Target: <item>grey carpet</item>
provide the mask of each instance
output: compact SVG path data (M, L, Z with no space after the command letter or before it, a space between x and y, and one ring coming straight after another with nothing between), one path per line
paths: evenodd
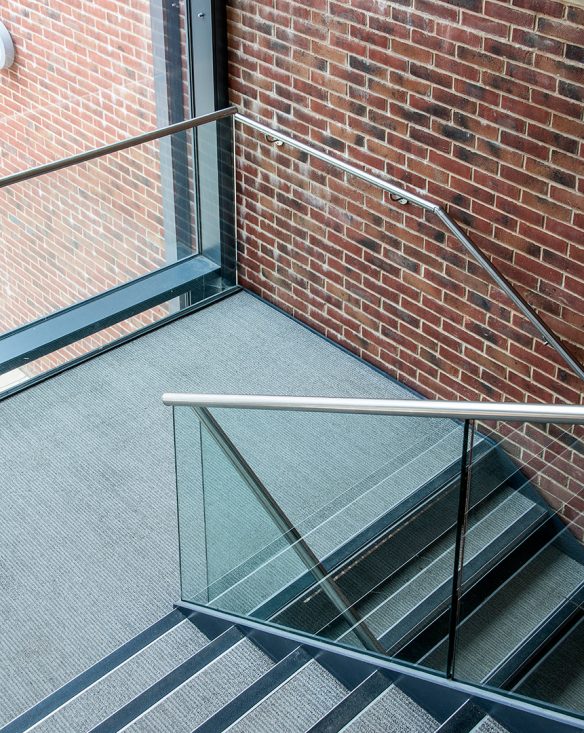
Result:
M131 733L159 733L163 731L172 731L172 733L191 733L194 729L253 683L273 666L272 661L250 641L244 639L208 665L137 720L122 729Z
M347 695L347 689L315 661L311 661L250 711L226 730L230 733L273 733L280 731L287 733L302 733L307 730L325 715Z
M474 727L470 733L508 733L508 729L504 727L492 718L487 716L482 720Z
M433 717L396 687L391 686L360 713L357 717L342 729L342 733L389 733L434 733L439 727L438 723Z
M464 681L480 682L484 679L565 599L584 581L584 567L550 544L537 555L460 625L455 664L455 677ZM447 650L445 641L420 662L435 669L444 669Z
M9 720L164 615L179 595L173 448L170 409L161 405L161 393L184 391L409 398L409 392L247 294L242 293L104 355L0 403L0 489L2 497L0 520L0 615L4 627L0 639L0 724ZM180 515L188 570L183 576L185 597L198 593L205 585L201 514L192 510L200 496L200 472L195 461L199 435L191 419L181 439L192 455L183 490L189 494L188 510ZM395 429L396 444L382 431L377 457L374 450L356 451L367 475L389 460L385 446L403 455L412 434L419 438L417 423L412 431ZM326 483L318 507L342 492ZM293 497L300 513L307 515L301 501ZM367 436L375 432L372 422Z
M115 712L203 647L207 642L206 638L189 620L184 620L149 646L74 699L35 728L35 733L78 733L82 730L90 730Z
M542 662L516 690L518 693L554 704L581 714L584 702L584 667L582 663L584 656L584 621L580 621L578 625L553 649L549 653Z

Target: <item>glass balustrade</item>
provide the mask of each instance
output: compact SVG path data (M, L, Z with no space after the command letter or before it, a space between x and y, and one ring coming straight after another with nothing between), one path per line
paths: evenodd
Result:
M584 581L580 484L583 451L578 426L484 421L473 423L440 418L281 409L254 409L181 405L174 408L183 603L201 605L403 661L461 681L503 689L582 713L576 698L584 684L579 655L571 661L572 688L558 690L571 643L579 649Z

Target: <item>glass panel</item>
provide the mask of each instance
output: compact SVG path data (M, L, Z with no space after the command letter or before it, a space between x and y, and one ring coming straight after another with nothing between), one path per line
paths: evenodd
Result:
M177 451L183 599L283 625L293 629L417 661L420 655L419 634L430 625L432 634L445 633L451 585L452 563L449 555L457 514L462 426L454 421L326 413L221 409L210 410L216 428L200 427L191 408L177 408ZM192 560L192 548L183 549L183 537L199 536L204 523L207 587L201 588L199 566L204 551L199 547L199 560ZM200 455L201 473L193 478L185 468L198 460ZM200 429L200 449L193 445ZM234 454L244 463L234 465ZM191 436L185 445L183 431Z
M515 684L533 669L519 690L554 704L569 704L580 678L580 712L584 711L584 667L581 656L574 650L569 664L565 661L569 640L580 643L579 624L584 596L584 551L581 525L583 452L577 429L567 426L514 425L491 423L481 427L482 439L474 450L463 576L463 592L454 671L458 679L504 687ZM444 654L444 642L434 655ZM553 684L554 675L564 681Z
M234 282L232 216L226 219L225 213L232 209L231 187L223 169L211 171L207 167L196 191L194 186L193 167L194 131L188 130L4 188L0 190L0 224L3 234L3 245L0 252L0 332L9 331L144 275L192 254L207 254L219 265L223 254L229 252L229 265L217 281L217 289ZM207 210L207 218L222 223L215 238L202 240L197 234L197 195L209 201L210 190L217 207ZM211 127L209 140L220 146L215 164L228 165L231 146L231 118Z
M140 331L179 311L182 307L180 299L172 299L157 306L143 311L137 315L109 327L60 349L55 350L46 356L30 361L16 369L0 374L0 394L8 391L64 365L72 361L101 350L120 339Z
M177 234L168 217L166 199L173 191L172 171L164 169L163 149L172 144L187 144L187 133L180 133L171 140L154 141L18 184L0 190L0 224L4 233L0 264L4 286L0 291L1 331L8 331L148 273L177 260ZM190 239L189 254L197 251L196 239ZM181 192L187 201L193 201L192 193L184 188Z

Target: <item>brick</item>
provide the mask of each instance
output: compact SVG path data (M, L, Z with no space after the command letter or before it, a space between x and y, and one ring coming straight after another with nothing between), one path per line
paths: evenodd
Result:
M553 20L542 17L538 19L537 27L538 31L543 34L555 38L574 44L582 43L581 28L558 20Z
M527 28L533 28L535 23L534 13L515 9L507 3L501 4L486 0L484 7L484 14L488 17L497 19L505 23L505 24Z
M562 95L578 102L584 102L584 86L581 86L563 81L559 81L558 90L561 95Z
M502 76L498 74L494 74L489 71L483 71L481 78L482 83L487 87L491 87L496 90L515 97L526 100L530 100L530 86L519 81L510 76Z
M450 89L452 88L453 84L452 77L445 73L438 72L431 68L415 63L410 63L410 73L414 76L430 83Z
M489 70L498 74L502 73L505 67L505 62L503 58L500 58L498 52L494 50L493 54L487 53L481 53L460 45L457 49L457 58L474 66ZM498 48L500 44L495 42L493 47ZM498 55L492 55L496 53Z
M555 59L545 55L536 54L534 64L536 68L560 78L564 81L580 83L582 77L582 68L566 62L560 59Z
M537 33L530 32L523 29L515 28L512 34L512 41L516 44L539 50L546 53L560 55L564 52L564 46L562 42L550 38Z

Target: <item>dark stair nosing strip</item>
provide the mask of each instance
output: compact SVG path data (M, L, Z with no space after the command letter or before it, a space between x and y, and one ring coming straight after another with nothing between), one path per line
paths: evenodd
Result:
M180 623L190 616L182 610L175 609L121 646L14 719L0 729L0 733L22 733L64 705L107 674L125 662Z
M546 545L553 540L553 530L549 518L545 518L543 522L539 523L533 530L508 553L502 557L483 575L475 579L469 588L465 590L462 600L465 611L462 623L468 618L494 594L502 587L500 579L505 578L505 582L518 573L541 549L542 545ZM444 611L401 649L399 653L399 658L410 663L417 664L444 641L444 626L449 613L449 605Z
M325 556L322 561L325 568L331 573L339 571L343 564L353 564L353 556L359 552L365 552L369 546L377 542L386 534L401 525L407 524L409 518L427 503L439 500L442 493L447 491L455 479L453 475L460 463L460 459L455 459L434 476L400 501L379 517L357 532L344 543ZM313 593L317 584L312 573L307 570L284 588L276 592L252 611L255 618L270 619L295 602L305 593ZM484 440L476 448L481 451Z
M479 722L485 718L486 714L485 710L478 706L472 699L468 699L445 721L441 724L436 733L461 733L464 731L471 731Z
M210 642L184 662L141 693L128 703L93 728L87 733L113 733L123 728L171 693L178 687L240 641L246 637L236 627L232 627Z
M436 491L422 497L419 503L381 533L360 548L359 552L366 559L377 546L385 544L385 537L404 531L425 512L436 510L442 502L451 500L454 493L458 491L456 480L449 480ZM274 619L285 614L298 603L302 603L302 597L307 594L313 595L321 592L314 587L314 579L308 573L299 577L283 591L278 591L254 610L253 615L257 617ZM442 532L430 540L425 546L420 545L409 558L392 569L392 574L397 573L402 569L416 556L421 553L446 533L455 528L455 524L442 527ZM485 439L478 445L479 455L474 465L480 465L491 457L496 449ZM493 494L501 489L500 483L495 488L489 487L478 494L473 493L473 508L479 506ZM355 558L353 557L331 569L331 574L343 573L343 567L355 566ZM282 599L285 593L293 597L282 606ZM459 463L458 459L445 469L446 473ZM378 584L384 583L390 578L384 577ZM324 558L325 567L330 558ZM390 512L394 511L400 505L396 505ZM311 634L316 630L306 629ZM413 494L418 495L420 489ZM437 478L443 475L443 471ZM368 593L375 589L371 588Z
M261 702L276 689L284 684L297 672L313 659L305 650L299 647L275 665L251 685L195 729L192 733L216 733L225 729L244 716L254 707Z
M377 671L370 675L354 689L350 692L328 713L310 728L306 733L335 733L339 731L393 684L391 680L381 672Z

